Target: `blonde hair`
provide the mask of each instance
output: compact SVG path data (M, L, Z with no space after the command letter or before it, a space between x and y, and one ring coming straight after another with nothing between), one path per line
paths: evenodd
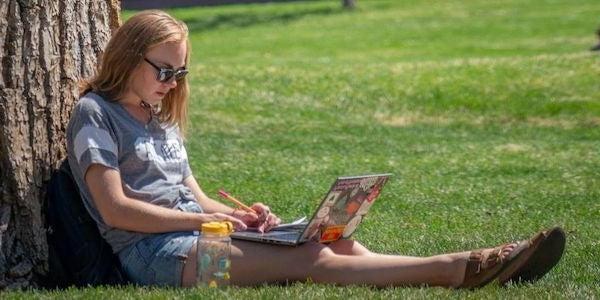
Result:
M185 41L187 47L185 62L187 67L191 49L188 37L188 28L184 23L174 18L165 12L157 10L146 10L136 14L129 19L114 33L106 47L99 61L95 75L89 79L82 80L80 84L80 97L90 91L100 92L117 101L125 93L133 71L143 60L147 52L154 47L165 43ZM159 121L179 126L180 130L184 134L187 123L187 103L189 95L189 88L186 77L177 81L177 86L169 91L162 100L158 113Z

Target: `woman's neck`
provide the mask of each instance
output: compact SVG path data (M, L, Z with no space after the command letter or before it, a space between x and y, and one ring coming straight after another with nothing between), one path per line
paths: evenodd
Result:
M129 92L131 93L126 93L119 99L119 103L136 119L146 125L151 120L152 116L152 107L142 99L133 93Z
M127 106L139 106L142 101L142 99L134 93L131 91L127 91L120 97L119 101L122 105Z

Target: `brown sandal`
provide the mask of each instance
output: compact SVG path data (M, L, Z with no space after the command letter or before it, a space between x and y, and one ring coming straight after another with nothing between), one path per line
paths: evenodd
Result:
M548 230L539 232L529 240L525 240L519 243L528 245L525 255L522 255L521 262L513 264L509 267L504 269L498 276L498 281L501 285L505 285L510 282L516 283L525 282L530 282L538 280L554 267L559 261L563 254L566 242L566 236L563 230L559 227L555 227Z
M481 287L487 284L496 278L505 267L508 262L507 257L509 256L503 257L502 252L511 244L504 244L491 249L481 249L475 250L470 253L465 272L465 275L462 284L457 288L464 288L471 289ZM516 249L516 248L511 251L512 254Z

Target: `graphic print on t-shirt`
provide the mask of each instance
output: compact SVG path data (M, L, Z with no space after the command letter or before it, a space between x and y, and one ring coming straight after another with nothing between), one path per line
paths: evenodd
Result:
M135 148L136 154L142 161L156 161L160 163L165 162L177 163L182 161L185 157L185 153L182 151L182 147L177 139L171 139L165 140L155 139L152 137L138 137L135 142Z

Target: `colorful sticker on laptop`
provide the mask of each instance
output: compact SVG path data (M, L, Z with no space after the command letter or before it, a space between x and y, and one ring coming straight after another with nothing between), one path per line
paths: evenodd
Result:
M364 191L369 191L372 187L372 186L376 184L378 178L376 177L369 177L363 179L360 184L360 188Z
M340 192L331 192L328 196L325 202L325 205L327 206L331 206L336 203L335 202L340 194Z
M351 198L354 197L359 190L361 188L357 187L355 188L351 191L350 196Z
M345 228L342 235L345 238L349 237L355 230L360 223L361 223L362 217L363 216L358 215L351 219L350 221L345 227Z
M367 197L367 202L371 203L379 195L381 190L381 186L379 185L377 186L375 186L371 192Z
M348 203L347 204L345 210L348 216L353 215L354 215L361 205L358 201L354 201L354 200Z
M318 238L317 234L320 230L320 223L316 222L311 224L307 231L306 238L306 239L311 240L318 240Z
M319 218L323 218L329 214L330 208L331 207L326 206L324 207L323 207L318 211L317 216Z
M361 191L353 196L347 204L345 209L347 214L350 216L350 215L354 215L361 206L364 201L365 203L365 198L367 198L367 194Z
M362 205L360 207L356 213L358 215L365 215L368 211L374 202L370 201L369 202L367 197L367 201L363 201Z
M335 241L341 238L344 231L345 225L336 225L334 226L330 226L324 229L321 235L320 241L321 243L325 243Z

